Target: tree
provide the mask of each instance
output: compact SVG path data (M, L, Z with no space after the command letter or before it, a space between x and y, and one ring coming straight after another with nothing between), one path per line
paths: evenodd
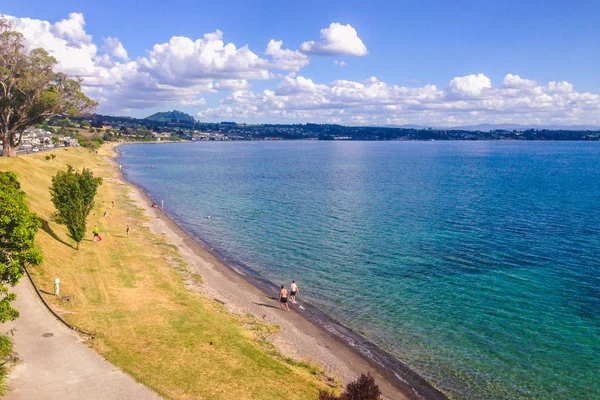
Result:
M348 384L344 393L342 393L339 397L326 391L321 391L319 394L319 400L382 400L381 392L373 377L369 374L361 374L361 376L355 381Z
M11 172L0 172L0 323L16 319L20 313L9 304L17 297L14 293L9 293L7 285L14 286L20 279L24 272L24 268L27 264L36 265L42 261L42 257L34 248L34 237L42 221L35 214L30 211L25 201L25 193L20 190L20 185L15 174Z
M54 205L58 212L59 221L66 225L72 238L76 241L78 250L80 243L84 237L86 230L86 220L94 204L94 200L98 186L102 184L102 178L98 177L94 177L92 172L85 167L81 173L74 172L72 166L68 166L67 171L58 172L52 179L51 194L51 198Z
M26 128L44 121L50 117L58 115L69 115L76 116L93 110L98 104L81 92L81 79L69 79L64 73L57 73L52 70L57 63L55 58L50 56L45 50L40 48L31 50L28 54L24 51L24 38L22 34L13 31L10 22L4 18L0 18L0 138L3 143L2 156L16 156L16 148L20 145L22 134Z

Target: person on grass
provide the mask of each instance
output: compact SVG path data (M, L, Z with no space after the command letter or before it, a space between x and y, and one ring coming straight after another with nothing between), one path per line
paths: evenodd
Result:
M287 291L284 286L285 285L281 285L281 288L279 296L280 306L281 309L284 310L284 304L288 312L289 311L288 300L288 295Z
M93 242L97 242L95 241L100 240L99 237L99 229L96 225L93 230Z
M295 281L292 281L292 283L290 287L290 298L293 304L294 303L295 305L296 301L296 295L299 291L299 289Z

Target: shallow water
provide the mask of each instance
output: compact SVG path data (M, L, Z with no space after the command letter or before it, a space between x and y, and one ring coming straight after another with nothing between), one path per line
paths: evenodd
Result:
M299 282L301 298L306 299L403 361L447 393L459 399L585 399L600 398L600 261L600 143L564 142L217 142L122 146L127 178L147 189L186 230L208 242L228 258L244 264L276 283Z

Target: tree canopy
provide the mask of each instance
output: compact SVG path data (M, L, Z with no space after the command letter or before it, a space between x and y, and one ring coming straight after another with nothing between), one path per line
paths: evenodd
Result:
M23 34L13 31L9 21L4 18L0 18L0 138L3 143L2 156L14 156L20 143L22 134L26 128L42 122L50 117L58 115L70 115L75 116L92 111L98 104L87 97L81 90L81 79L70 79L63 73L54 72L56 59L40 48L25 52L23 43L24 39Z
M9 293L7 285L15 286L24 273L23 267L28 264L36 265L42 261L41 255L34 249L34 241L35 235L41 223L40 219L30 211L25 201L25 193L20 190L20 185L15 174L11 172L0 172L0 323L16 319L19 314L10 304L17 296L13 293Z
M86 230L86 219L93 207L94 201L98 186L102 184L102 178L98 177L94 177L92 172L86 168L80 173L74 171L74 169L69 165L67 171L60 171L53 177L51 189L51 199L57 210L60 221L66 225L72 238L76 241L78 250L80 242L83 240Z

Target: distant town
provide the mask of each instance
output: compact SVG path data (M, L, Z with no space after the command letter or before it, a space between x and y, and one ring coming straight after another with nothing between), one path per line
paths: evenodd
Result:
M24 132L18 150L20 154L53 149L57 147L82 146L94 150L107 141L127 142L194 141L276 140L428 140L561 140L594 141L600 140L600 130L554 129L504 129L476 130L416 127L388 127L346 126L331 124L243 124L232 122L209 123L196 121L192 116L179 111L157 113L143 119L102 115L69 118L65 117L57 117Z

